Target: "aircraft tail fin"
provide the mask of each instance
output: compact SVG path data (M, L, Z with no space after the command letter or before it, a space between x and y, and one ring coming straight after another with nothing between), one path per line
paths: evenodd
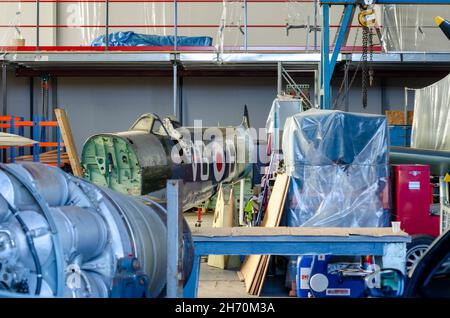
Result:
M244 106L244 111L241 125L245 127L245 128L249 128L250 126L249 116L248 112L247 105Z

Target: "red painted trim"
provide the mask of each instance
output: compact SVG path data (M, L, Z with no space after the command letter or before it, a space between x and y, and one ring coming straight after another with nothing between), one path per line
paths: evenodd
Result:
M39 52L103 52L107 49L104 47L78 46L39 46ZM109 47L107 51L116 52L114 51L131 52L173 52L173 46L138 46L134 47L130 46L122 46L120 47ZM5 47L0 47L3 51L30 52L36 52L37 48L34 46L25 46L21 47L7 46ZM184 46L182 47L178 47L176 51L213 51L216 49L214 47L190 46Z
M40 0L41 3L105 3L105 0ZM156 3L160 2L169 3L173 3L173 0L110 0L109 3ZM223 2L223 0L178 0L178 3L219 3ZM293 0L248 0L248 3L283 3L290 2ZM36 3L36 0L0 0L0 3ZM296 2L307 3L314 3L314 0L296 0Z
M35 46L27 46L19 47L8 46L4 47L0 47L0 49L9 52L70 52L102 52L106 51L105 47L75 46L40 46L38 51ZM121 46L119 47L109 47L107 51L114 52L148 52L169 53L174 52L173 46L139 46L135 47L131 46ZM300 52L311 51L311 47L308 49L304 46L285 47L281 46L250 46L247 51L252 52L262 51L265 52L269 51L276 52ZM214 46L183 46L177 48L177 52L202 52L206 51L213 52L216 50ZM362 46L346 46L341 49L341 52L362 52ZM224 52L245 52L244 47L225 47ZM383 47L374 45L373 52L381 52Z
M161 24L149 25L151 24L143 25L134 25L130 24L128 25L122 24L124 25L109 25L109 28L174 28L176 25L166 24L168 25ZM106 28L106 25L49 25L43 24L38 26L41 28L102 28ZM186 24L184 25L177 25L178 28L218 28L222 25L208 24ZM250 24L246 26L249 28L285 28L288 26L285 24ZM38 25L19 25L18 28L36 28ZM234 28L245 27L242 25L227 25L225 27L230 28ZM11 28L11 25L0 25L0 28ZM341 25L330 25L330 28L339 28ZM359 28L359 25L352 25L348 28Z

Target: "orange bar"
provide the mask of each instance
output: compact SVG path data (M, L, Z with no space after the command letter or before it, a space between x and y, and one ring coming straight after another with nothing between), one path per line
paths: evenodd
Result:
M12 117L13 116L0 116L0 121L10 121ZM15 116L14 121L19 121L21 120L20 117L16 117Z
M41 147L57 147L58 145L58 143L56 142L40 142L39 145Z
M40 127L41 126L48 127L57 127L58 125L56 121L49 121L45 122L39 122Z
M33 121L23 121L15 123L15 125L13 126L18 127L22 127L26 126L31 127L34 125Z
M14 127L22 127L26 126L31 127L34 125L32 121L19 121L14 123ZM2 123L4 124L0 124L0 128L9 128L12 126L8 123Z
M30 147L33 147L33 144L29 144L29 145L18 146L14 146L14 148ZM0 146L0 149L8 149L12 147L13 146Z

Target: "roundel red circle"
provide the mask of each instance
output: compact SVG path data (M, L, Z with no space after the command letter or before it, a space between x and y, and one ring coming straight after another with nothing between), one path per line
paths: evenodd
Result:
M215 160L216 166L218 172L221 172L223 168L223 158L221 152L216 152L216 156Z

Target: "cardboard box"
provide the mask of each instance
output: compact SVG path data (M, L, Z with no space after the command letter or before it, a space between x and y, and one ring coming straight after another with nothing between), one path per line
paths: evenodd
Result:
M386 111L386 116L388 121L388 125L412 125L414 112L412 111L408 111L407 122L406 124L405 121L405 115L403 110L395 110L391 111Z
M25 46L25 39L11 39L11 46L20 47Z

